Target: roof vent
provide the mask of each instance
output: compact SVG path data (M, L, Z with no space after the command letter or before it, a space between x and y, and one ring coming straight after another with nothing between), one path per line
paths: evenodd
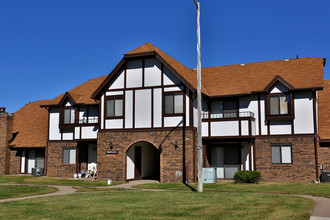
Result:
M245 64L240 64L240 66L245 66Z
M286 62L287 62L290 60L288 59L283 60Z

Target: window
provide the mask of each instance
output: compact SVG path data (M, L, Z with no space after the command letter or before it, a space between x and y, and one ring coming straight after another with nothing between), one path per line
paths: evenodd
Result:
M74 113L75 113L73 108L64 108L64 124L73 124L74 122Z
M271 146L271 154L272 164L291 164L292 162L292 158L291 145L287 144L277 144Z
M238 111L237 100L231 100L227 100L220 101L220 100L213 101L212 99L210 106L210 112L211 118L236 118L238 115Z
M121 96L117 96L119 97L113 97L107 98L106 107L106 117L122 117L123 115L123 97Z
M76 150L75 148L65 147L64 146L63 151L62 160L63 164L75 164L76 162Z
M183 112L183 94L181 93L173 93L171 94L165 94L165 114L182 114Z
M290 112L290 95L276 95L274 96L270 96L269 100L270 106L270 115L282 115L289 114Z

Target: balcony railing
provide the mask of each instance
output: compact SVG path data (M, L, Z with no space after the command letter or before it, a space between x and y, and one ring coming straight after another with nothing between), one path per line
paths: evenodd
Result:
M75 123L78 124L93 124L98 123L98 117L89 117L88 119L86 118L75 120Z
M216 119L233 118L254 118L254 113L249 111L243 112L239 112L239 113L235 111L236 112L231 112L215 113L211 113L210 116L211 119ZM202 119L209 119L209 113L207 112L203 112L202 115Z

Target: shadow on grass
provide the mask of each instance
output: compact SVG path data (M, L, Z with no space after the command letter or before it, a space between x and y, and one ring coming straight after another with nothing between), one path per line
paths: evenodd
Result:
M188 184L186 183L183 184L188 187L191 191L196 191L196 189Z

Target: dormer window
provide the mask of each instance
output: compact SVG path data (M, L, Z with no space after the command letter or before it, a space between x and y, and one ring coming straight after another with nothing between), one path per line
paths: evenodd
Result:
M281 77L277 75L265 88L263 91L267 94L266 97L266 120L290 120L294 119L294 105L293 92L292 92L295 88Z
M293 98L292 93L286 94L282 93L278 94L273 93L266 96L266 112L267 114L266 119L269 120L290 120L294 119L293 102Z
M74 108L70 107L66 107L65 109L64 107L64 124L74 124L75 117L75 113Z
M290 109L290 95L273 95L269 97L270 107L270 115L283 115L288 114L291 112Z

